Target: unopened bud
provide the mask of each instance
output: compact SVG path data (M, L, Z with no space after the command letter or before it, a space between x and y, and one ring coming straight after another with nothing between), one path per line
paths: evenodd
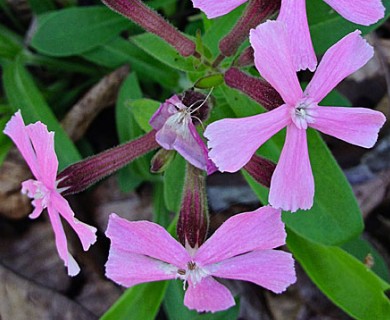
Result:
M159 146L155 139L155 130L152 131L137 139L113 148L91 157L85 159L66 168L57 176L58 186L59 189L63 189L62 195L67 195L80 192L84 190L98 181L120 169L140 156L145 154L150 151L159 147Z
M181 55L186 57L195 54L196 46L194 42L185 36L172 25L168 22L160 15L158 13L147 6L142 1L136 0L102 0L102 2L114 11L128 18L139 25L147 31L155 34L163 39L177 50Z
M244 50L235 62L235 66L238 67L243 67L252 66L254 63L254 51L252 47L250 46Z
M201 170L187 163L185 180L182 203L181 206L180 214L177 226L177 232L179 240L184 246L189 246L194 249L195 249L201 246L205 240L207 235L209 223L209 217L206 190L206 182L205 173Z
M244 167L245 170L259 183L269 188L270 186L272 175L276 167L276 164L269 160L261 157L254 154L250 160Z
M275 13L280 7L280 0L250 0L247 6L245 11L242 16L238 21L229 34L220 41L219 46L221 53L225 56L230 56L234 55L239 47L247 38L249 34L250 29L255 27Z
M150 171L153 173L161 173L165 171L174 158L176 153L174 150L167 150L162 148L157 152L156 153L151 160L151 167Z
M278 107L284 103L281 97L277 91L269 84L265 81L259 78L252 77L241 71L236 68L230 68L225 74L225 81L228 86L239 90L244 93L263 106L265 109L270 110L274 109Z

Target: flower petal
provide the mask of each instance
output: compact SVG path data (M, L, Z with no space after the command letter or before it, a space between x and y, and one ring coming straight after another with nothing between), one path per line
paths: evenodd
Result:
M215 232L198 250L194 259L203 266L211 264L254 250L267 249L271 249L285 244L286 235L283 223L281 219L281 211L268 206L266 206L251 212L238 214L230 218L221 225Z
M259 115L237 119L225 119L217 121L209 125L205 130L204 135L209 141L207 146L211 149L209 156L221 172L233 172L237 171L247 163L258 148L265 142L289 123L291 119L286 105L283 105L273 110Z
M207 16L209 19L218 17L224 15L228 13L248 0L225 0L221 1L215 0L192 0L193 4L194 7L199 9L203 11Z
M380 112L365 108L332 107L319 107L315 109L316 114L314 123L309 124L311 127L324 133L338 138L345 141L362 147L369 148L373 146L376 142L378 137L378 132L386 120L385 116Z
M328 4L336 11L346 19L357 24L366 25L370 25L375 23L379 20L384 17L385 9L383 5L381 0L352 0L354 1L346 0L323 0Z
M312 79L306 89L304 95L309 97L318 103L340 82L345 78L363 66L370 60L374 53L373 49L360 35L360 31L356 30L343 38L329 49L327 51L324 55Z
M289 45L288 34L284 23L275 21L267 21L256 28L250 31L250 42L254 50L254 54L255 64L262 77L270 83L281 96L286 104L294 105L301 97L302 91L296 73Z
M111 242L111 246L116 248L116 250L122 250L131 253L145 255L174 265L180 268L186 268L187 262L191 260L189 255L182 245L178 242L162 227L154 223L146 221L139 221L131 222L119 217L115 214L111 214L109 220L106 236L110 238Z
M39 180L43 182L46 187L55 187L55 183L58 167L58 162L54 147L54 132L49 132L44 124L40 122L36 122L36 123L28 125L26 129L36 154L37 162L38 169L40 173L40 177Z
M171 279L175 279L176 277L177 268L158 260L143 255L130 253L131 252L126 251L121 247L116 246L115 243L112 243L106 265L106 276L117 283L126 287L130 287L141 283L165 280Z
M71 255L68 250L67 242L66 237L60 218L59 214L53 206L48 206L48 213L55 236L56 247L60 257L64 262L65 266L68 268L68 275L73 276L77 275L79 273L80 269L77 263Z
M252 282L276 293L282 293L290 285L296 282L296 278L294 264L294 260L291 254L289 253L277 250L265 250L263 251L255 251L225 260L219 263L210 266L206 268L213 276L230 279L234 279L248 281Z
M208 156L208 151L204 142L200 136L192 122L190 114L184 117L182 113L177 113L168 118L168 119L161 129L156 133L156 140L165 150L175 150L189 162L196 167L206 171L209 175L217 170L215 166Z
M3 132L10 137L17 147L30 168L34 176L39 180L41 176L40 169L38 165L37 160L36 154L32 146L31 141L27 132L20 110L15 113L7 124Z
M294 66L296 71L308 69L313 72L315 69L317 64L317 60L311 39L307 18L306 9L306 0L282 0L280 12L277 20L285 23Z
M35 219L39 217L42 212L46 207L44 203L44 198L39 198L35 199L34 196L36 193L38 188L37 185L37 181L32 179L30 179L23 182L22 183L22 188L21 192L27 195L28 197L33 199L32 203L34 207L33 211L29 216L30 219Z
M185 108L181 101L177 95L175 95L163 102L160 106L150 119L149 124L156 130L160 130L164 125L170 116L177 112L177 109L182 109L183 107Z
M235 302L232 295L228 289L223 285L218 282L211 277L206 277L194 286L190 284L185 294L184 301L184 305L191 309L191 310L195 309L199 312L215 312L225 310L235 305Z
M297 128L294 123L287 127L286 140L278 163L272 177L269 198L269 202L273 207L294 212L300 209L309 209L313 206L314 188L314 181L308 153L306 130Z
M51 195L51 204L69 224L77 234L82 244L84 251L88 250L90 246L96 242L96 232L98 230L94 227L84 223L80 221L74 217L74 213L69 204L67 200L59 194L56 193Z

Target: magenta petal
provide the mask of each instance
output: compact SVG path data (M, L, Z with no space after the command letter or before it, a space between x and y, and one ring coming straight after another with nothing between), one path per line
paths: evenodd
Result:
M45 125L40 122L36 122L36 123L28 125L26 129L34 149L37 160L37 164L39 172L41 177L38 179L41 181L48 187L55 188L55 183L57 172L58 166L58 162L54 147L54 132L48 132L46 125Z
M177 272L177 268L158 260L143 255L130 253L113 244L110 249L108 260L105 266L106 268L106 276L116 282L126 287L130 287L141 283L165 280L171 279L175 279Z
M79 273L80 269L77 263L74 259L70 254L68 250L67 242L66 237L58 212L51 206L48 207L48 213L51 223L55 236L56 247L60 257L64 262L65 265L68 269L68 275L73 276L77 275Z
M336 11L346 19L357 24L366 25L374 24L379 20L384 17L385 12L385 8L383 5L381 0L323 0L327 3Z
M280 12L277 20L285 23L294 66L296 71L303 70L308 68L310 71L314 71L317 64L317 60L311 39L306 12L306 0L282 0Z
M206 268L213 276L230 279L234 279L248 281L252 282L276 293L282 293L289 285L293 284L296 280L294 265L294 260L291 254L277 250L265 250L263 251L255 251L225 260L219 263Z
M209 19L218 17L224 15L228 13L248 0L222 0L224 1L216 0L192 0L193 4L194 7L199 9L203 11L207 16Z
M209 158L207 149L205 144L201 138L192 122L190 115L184 119L182 114L178 112L170 117L156 135L156 140L165 150L175 150L185 158L190 163L196 167L206 171L209 175L210 174L216 171L216 167Z
M36 155L33 148L27 132L26 127L22 118L20 110L15 113L7 124L3 132L10 137L17 147L30 168L34 176L39 180L41 176L38 165Z
M86 224L80 221L74 217L74 213L68 203L67 200L57 193L53 193L50 198L51 204L69 224L74 230L78 236L82 244L84 251L88 250L90 246L96 242L96 233L97 229L94 227Z
M211 277L206 277L194 286L190 283L186 291L184 299L184 305L192 310L196 310L199 312L215 312L225 310L235 305L235 302L232 295L228 289L223 285L218 282Z
M386 120L385 116L380 112L365 108L330 107L319 107L315 109L315 122L310 124L311 127L324 133L338 138L352 144L367 148L371 147L376 143L378 136L378 132Z
M314 100L314 102L318 103L340 82L345 78L360 68L367 63L374 53L373 49L360 35L360 31L356 30L343 38L329 49L327 51L323 57L312 79L306 89L304 94Z
M297 77L289 44L288 34L284 23L275 21L267 21L256 28L250 31L250 42L254 50L255 65L261 76L271 84L281 96L286 104L294 105L301 97L302 91Z
M294 212L300 209L309 209L313 206L314 188L314 181L308 153L306 130L297 128L293 123L287 127L286 140L278 163L272 177L269 198L269 202L273 207Z
M182 245L178 242L162 227L154 223L146 221L139 221L131 222L119 217L115 214L111 214L106 234L111 239L111 246L116 248L116 250L122 250L131 253L145 255L174 265L185 269L187 262L191 260L189 255Z
M178 111L177 108L180 109L186 108L185 107L177 95L175 95L163 102L151 118L149 122L150 125L156 130L160 130L164 125L168 119L168 118L174 114Z
M204 266L225 260L234 256L248 252L252 250L271 249L285 244L286 235L283 223L281 219L281 211L268 206L266 206L251 212L238 214L230 218L222 224L208 240L200 247L195 256L196 261Z
M259 115L237 119L225 119L217 121L209 125L205 130L204 135L209 141L207 146L211 149L209 156L221 172L233 172L237 171L247 163L258 148L265 142L289 123L291 120L287 106L283 105L271 111Z

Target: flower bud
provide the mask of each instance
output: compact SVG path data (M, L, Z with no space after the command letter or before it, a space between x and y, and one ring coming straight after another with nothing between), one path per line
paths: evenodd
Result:
M151 160L151 167L150 171L153 173L161 173L165 171L174 158L175 156L175 151L173 150L168 150L161 148L163 149L158 150Z
M239 47L247 38L249 34L250 29L255 27L275 13L280 7L280 0L250 0L247 6L245 11L242 16L227 36L226 36L220 41L219 46L221 53L225 56L233 56L236 52Z
M187 164L184 188L180 214L177 226L177 232L179 240L185 247L189 246L194 249L197 249L205 240L207 235L209 223L209 219L207 199L206 188L206 180L204 172L188 163Z
M142 1L136 0L103 0L101 1L111 9L128 18L139 25L147 31L155 34L163 39L177 50L181 55L186 57L195 54L196 46L194 42L185 36L172 25L168 22L160 15L158 13L147 6Z
M269 160L261 157L254 154L250 160L244 167L245 170L259 183L263 185L268 188L270 187L270 186L272 175L276 167L276 164Z
M278 107L284 103L281 97L277 91L269 84L265 81L261 79L250 76L236 68L230 68L225 74L225 81L228 86L237 89L241 91L263 106L266 110L271 110Z
M235 66L238 67L243 67L252 66L254 63L254 51L252 47L250 46L244 50L235 62Z
M105 151L101 153L85 159L66 168L57 176L58 188L63 190L62 195L67 195L80 192L105 177L120 169L132 161L150 151L159 147L159 146L155 139L156 130L152 130L152 131L134 140Z

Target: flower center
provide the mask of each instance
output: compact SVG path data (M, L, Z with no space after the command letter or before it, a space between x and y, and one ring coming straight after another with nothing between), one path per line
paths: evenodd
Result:
M308 125L309 124L314 122L315 121L314 117L316 113L314 109L317 106L314 102L309 99L305 98L300 101L292 108L291 112L291 116L292 120L296 126L300 129L307 129Z
M177 278L179 278L184 281L184 282L183 286L185 290L185 287L188 280L190 284L194 286L202 280L202 278L207 277L210 273L203 268L199 266L193 261L188 261L186 269L178 269L177 272Z

